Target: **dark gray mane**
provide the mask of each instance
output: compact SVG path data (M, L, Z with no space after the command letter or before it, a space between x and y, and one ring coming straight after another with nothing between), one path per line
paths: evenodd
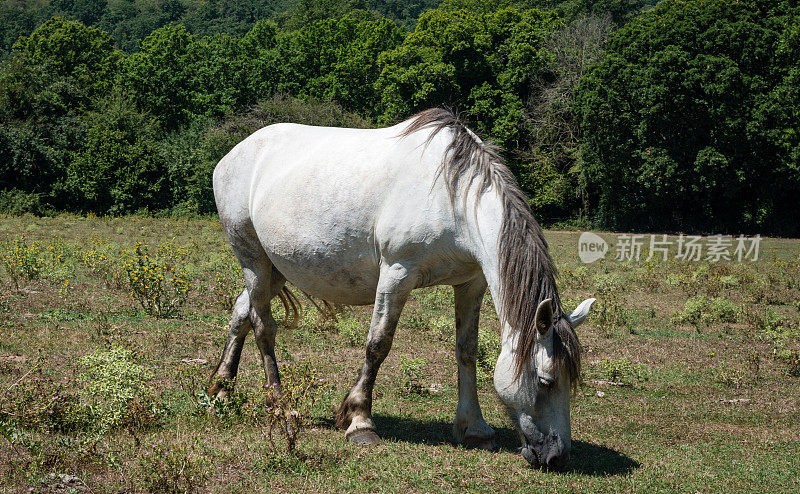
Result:
M465 190L477 182L478 196L492 185L503 201L504 211L499 244L500 280L503 295L501 315L519 334L514 376L518 377L525 370L533 355L537 330L534 323L536 309L541 301L552 298L555 322L554 345L555 358L565 365L574 386L580 380L580 346L574 330L563 313L555 282L556 270L548 251L548 244L529 206L528 199L518 186L511 172L499 154L497 147L481 142L476 135L469 131L451 110L440 108L433 108L415 115L401 135L409 135L425 128L433 128L427 142L444 129L449 129L454 136L447 149L439 171L447 187L450 197L454 201L459 183L466 179Z

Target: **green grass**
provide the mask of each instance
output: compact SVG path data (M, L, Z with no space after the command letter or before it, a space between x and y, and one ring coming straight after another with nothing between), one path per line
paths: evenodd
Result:
M374 418L384 443L370 450L351 445L333 425L334 412L362 365L363 347L347 345L351 335L366 334L371 307L344 308L340 324L321 320L309 306L298 328L281 328L275 350L283 366L307 359L326 380L307 411L309 426L300 436L295 455L274 452L246 406L255 399L265 377L251 336L244 349L233 405L213 414L198 396L216 364L225 338L229 304L242 288L236 265L216 219L99 218L65 215L54 218L0 217L0 250L24 231L24 242L36 250L38 271L29 277L0 267L0 482L3 491L53 490L48 474L72 474L94 492L170 490L242 492L261 491L529 491L534 490L651 492L655 491L794 492L800 491L800 380L786 355L800 346L798 318L800 241L765 238L758 263L619 263L610 259L583 266L577 258L577 232L545 232L559 269L561 297L572 305L591 295L607 305L603 321L594 315L578 330L584 350L584 383L572 400L573 453L565 473L532 471L518 452L518 439L488 379L482 380L479 395L486 420L498 431L499 452L467 450L452 443L451 427L457 396L453 335L441 326L453 318L451 287L415 291L401 319L392 350L380 372L375 390ZM131 361L153 371L126 423L106 431L84 418L99 416L68 397L81 397L82 356L116 347L128 348ZM149 244L151 254L184 267L191 287L177 319L159 319L144 312L125 282L124 262L139 241ZM673 317L691 297L726 300L738 308L734 321L709 318L697 327ZM484 335L496 334L498 322L488 295L480 319ZM402 383L413 372L415 392ZM763 328L773 319L785 321L768 331ZM754 297L752 279L763 282ZM276 301L276 319L282 320L282 309ZM425 363L408 369L412 358ZM624 385L608 384L610 374ZM731 285L729 275L744 281Z

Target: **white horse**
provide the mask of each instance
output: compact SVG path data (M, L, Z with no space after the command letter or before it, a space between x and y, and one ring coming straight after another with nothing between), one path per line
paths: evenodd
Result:
M502 327L502 349L494 374L494 385L521 436L523 456L534 466L558 468L564 465L571 447L569 394L580 373L579 344L573 328L584 320L594 299L585 300L570 316L562 312L554 279L555 271L546 242L524 196L493 147L485 144L446 109L431 109L393 127L367 130L280 124L264 127L240 143L221 160L214 171L214 192L222 226L241 265L247 286L235 303L228 338L209 390L210 395L225 396L225 382L235 377L245 336L252 328L263 360L267 383L281 385L274 350L277 325L270 311L270 299L282 295L286 279L310 295L338 304L375 305L366 345L366 357L355 384L338 408L337 423L356 444L377 444L380 440L371 416L372 392L378 369L389 352L402 307L413 289L443 284L454 285L459 395L454 427L455 439L467 446L495 449L494 432L481 415L476 386L476 356L479 309L488 284Z

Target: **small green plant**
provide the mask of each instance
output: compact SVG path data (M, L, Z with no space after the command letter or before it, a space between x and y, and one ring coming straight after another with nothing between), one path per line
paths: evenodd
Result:
M429 327L434 333L439 341L447 341L451 339L455 332L455 323L452 318L444 316L431 318L428 324Z
M672 319L674 324L692 324L698 331L701 324L706 326L717 321L722 322L735 322L739 311L736 305L724 298L710 298L702 294L690 298L686 301L682 310L679 310L674 313Z
M97 350L81 358L79 362L85 370L77 378L84 385L80 395L95 417L99 431L104 432L120 426L131 424L137 425L144 418L145 412L140 408L147 407L147 413L154 421L161 413L155 401L150 394L149 383L153 376L151 370L132 361L132 351L118 347L113 347L109 350ZM132 412L138 414L138 417L131 417Z
M452 304L453 297L451 288L442 285L432 287L420 289L415 292L415 295L421 306L427 309L434 309L448 306Z
M595 286L597 297L600 302L595 319L595 323L599 328L604 336L609 337L619 328L628 326L630 322L630 312L625 308L626 302L625 298L621 295L621 281L620 276L609 274L607 275L597 275L595 278Z
M765 310L760 309L750 312L747 316L754 328L761 337L772 343L773 349L774 358L787 366L790 375L800 375L800 330L770 307Z
M278 430L285 442L285 451L289 454L293 454L300 434L309 420L315 402L321 391L328 383L322 378L318 369L310 360L303 359L291 363L282 369L282 387L280 391L277 386L267 386L245 407L246 415L257 424L271 446L273 453L277 454L279 449L275 441L274 433Z
M147 245L139 242L135 248L133 257L126 261L124 267L127 277L128 284L132 295L149 315L165 318L174 317L178 315L180 309L185 302L191 286L185 271L182 267L177 267L169 263L160 262L152 258L149 254Z
M103 242L103 240L93 235L87 241L87 250L83 250L79 252L79 258L87 269L95 276L103 280L106 287L122 287L123 283L119 264L114 262L114 256L111 252L111 246Z
M711 369L712 379L716 382L732 388L739 388L757 383L760 377L760 368L761 360L758 352L752 351L744 355L740 355L735 359L722 359Z
M659 265L650 261L645 261L643 266L637 269L637 277L639 282L651 293L655 292L659 290L664 279L663 274L657 267Z
M425 376L423 370L428 363L426 359L422 358L415 358L405 355L400 357L401 386L403 390L408 393L417 394L426 394L427 389L424 385Z
M48 432L64 432L82 429L88 425L91 419L84 407L81 407L79 398L68 382L57 380L47 375L30 375L14 383L0 398L0 421L10 426L16 426Z
M210 412L222 420L229 420L243 415L244 408L251 399L246 392L239 391L234 385L236 380L226 380L222 385L227 391L225 398L210 397L205 390L196 393L197 402L197 410L198 414Z
M139 478L143 488L149 492L182 493L194 492L204 484L208 478L208 472L212 461L199 446L180 443L167 445L160 438L158 441L145 447L138 453Z
M496 363L501 351L501 344L498 336L493 330L479 325L478 334L478 341L476 361L477 377L479 382L491 382Z
M348 346L357 346L365 341L366 333L362 328L362 324L357 318L348 317L337 320L336 325L337 331L341 336Z
M599 371L604 378L613 382L617 382L630 385L636 382L647 380L648 376L646 367L640 364L632 362L626 358L615 359L605 358L598 363Z

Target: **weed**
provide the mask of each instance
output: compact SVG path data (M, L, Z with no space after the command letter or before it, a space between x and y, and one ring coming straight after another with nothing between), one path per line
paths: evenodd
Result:
M752 351L744 355L738 355L735 360L722 359L711 369L712 379L716 382L732 388L739 388L757 383L760 376L760 355L756 352Z
M81 260L84 266L95 276L103 280L106 287L121 286L121 279L119 267L112 261L113 256L101 250L109 246L103 246L98 238L94 238L89 245L89 250L80 252Z
M625 307L627 302L621 295L621 278L615 275L599 275L595 277L595 287L598 300L600 301L595 320L603 335L609 337L614 334L617 328L627 326L630 321L630 313Z
M424 385L425 377L424 369L428 363L426 359L422 358L414 358L403 354L400 358L400 362L399 366L401 374L401 385L404 392L414 394L426 394L427 389Z
M217 417L223 420L230 420L233 418L242 416L246 406L251 399L248 394L235 388L235 380L226 380L222 383L222 387L227 390L227 394L224 399L209 396L204 390L196 393L197 414L202 415L208 412L212 413Z
M711 323L716 321L725 322L736 322L738 310L737 306L728 300L723 298L709 298L702 294L689 298L685 303L683 309L675 312L672 318L673 323L678 324L692 324L698 331L701 323L707 326Z
M166 444L160 439L139 453L137 459L139 470L139 476L142 487L149 492L183 493L194 492L204 484L208 478L208 471L211 464L211 459L202 449L195 445L175 444Z
M764 310L755 310L747 314L748 319L757 333L764 339L770 342L773 347L773 355L775 359L785 364L790 375L800 375L800 331L782 316L772 309L768 308Z
M306 359L291 363L283 368L282 391L274 385L265 387L261 393L250 403L246 407L246 413L259 427L271 446L273 453L277 454L279 450L275 442L274 431L278 430L285 440L285 451L289 454L293 453L300 434L309 419L310 414L320 390L326 385L326 380L322 378L318 369L312 362Z
M336 323L336 327L338 332L342 337L348 346L356 346L364 342L366 337L366 333L362 328L362 324L358 319L350 317L340 319Z
M78 395L70 389L69 382L57 381L48 376L37 375L32 377L24 376L13 385L0 399L0 422L5 423L9 428L15 426L48 432L62 432L82 429L90 423L90 418L86 410L80 406Z
M23 279L32 280L39 277L44 265L43 253L41 247L38 243L28 243L23 235L16 237L11 237L7 236L0 244L0 261L17 288L19 288L19 281Z
M501 351L501 344L496 332L483 326L479 326L478 333L478 342L476 363L478 382L491 382L497 360Z
M407 327L424 331L430 329L430 323L431 319L430 316L412 309L409 313L404 322Z
M455 329L455 323L451 317L439 316L430 319L428 324L430 329L433 331L439 341L448 341L453 337Z
M598 363L599 371L604 378L613 382L618 382L626 384L632 384L636 382L644 381L648 379L648 372L646 367L641 364L635 363L626 358L615 359L605 358Z
M426 288L415 291L416 297L422 307L426 309L439 309L439 308L452 305L453 296L452 295L452 289L447 286L436 286L434 287Z
M643 266L637 270L637 276L638 280L646 289L649 293L653 293L659 290L662 284L664 278L662 273L656 269L657 265L650 261L645 261L644 266Z

